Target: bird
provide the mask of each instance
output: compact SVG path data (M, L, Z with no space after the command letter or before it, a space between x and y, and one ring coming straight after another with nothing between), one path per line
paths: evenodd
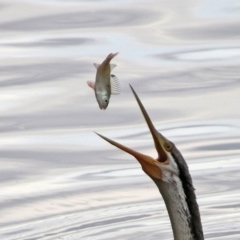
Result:
M181 153L176 147L174 143L166 138L161 133L157 131L152 122L138 96L130 84L130 87L144 117L152 136L158 155L156 159L150 156L141 153L114 141L96 132L96 134L111 144L136 158L136 159L140 164L143 170L153 181L156 185L165 203L171 224L174 240L204 240L204 237L201 220L199 209L196 198L195 191L190 173L189 172L188 166Z

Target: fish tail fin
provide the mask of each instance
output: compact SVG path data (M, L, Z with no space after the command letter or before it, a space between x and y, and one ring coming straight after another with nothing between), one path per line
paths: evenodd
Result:
M118 55L118 51L117 53L112 53L108 54L108 55L104 61L103 61L101 65L104 67L108 65L106 64L110 64L110 62L114 57ZM113 66L112 66L111 70L115 67ZM115 66L117 66L116 64Z
M114 58L117 54L118 56L118 52L116 53L110 53L106 58L103 63L108 64L109 64L112 58Z
M117 53L111 53L106 57L111 60L113 58L117 55L118 55L118 51Z

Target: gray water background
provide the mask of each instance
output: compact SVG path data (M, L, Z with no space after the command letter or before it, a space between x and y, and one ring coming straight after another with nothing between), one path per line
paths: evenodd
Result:
M172 239L172 233L165 205L155 185L142 171L136 160L105 142L92 132L95 131L151 156L157 156L148 129L129 87L129 83L134 87L158 130L175 143L185 157L192 175L201 213L205 239L240 240L240 41L240 2L231 0L186 1L128 0L117 1L31 0L14 1L0 0L0 165L0 240L75 239L149 239ZM122 91L121 95L113 96L106 111L100 110L92 90L87 86L86 81L94 80L96 71L92 62L100 63L111 52L120 52L113 62L118 65L113 72L120 80Z

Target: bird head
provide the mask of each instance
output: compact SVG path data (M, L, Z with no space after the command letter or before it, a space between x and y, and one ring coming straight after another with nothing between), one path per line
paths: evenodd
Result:
M102 138L111 144L124 151L134 156L141 165L144 172L152 178L155 179L161 180L162 178L162 173L161 166L168 165L169 163L169 156L175 147L173 143L169 141L169 140L156 130L152 123L152 122L148 115L139 98L134 90L130 85L132 91L146 121L154 141L155 147L157 151L158 155L159 156L155 159L150 156L143 154L125 146L110 139L100 134L96 133L97 134Z

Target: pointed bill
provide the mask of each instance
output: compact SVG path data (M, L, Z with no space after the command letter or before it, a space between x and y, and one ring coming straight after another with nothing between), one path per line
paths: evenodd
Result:
M138 96L130 84L130 87L140 108L144 117L146 121L153 138L155 146L159 156L159 158L160 160L162 155L163 157L165 154L165 153L161 145L160 140L160 138L163 136L159 133L158 133L153 124L140 100Z
M135 157L145 157L146 155L140 153L127 147L112 140L96 132L95 132L96 134L111 144L124 151L130 154Z
M95 132L96 134L111 144L124 151L130 154L136 158L141 165L144 172L148 175L153 178L160 179L162 178L162 173L160 167L159 169L155 163L157 161L155 160L149 156L145 155L127 147L112 140L102 135Z

